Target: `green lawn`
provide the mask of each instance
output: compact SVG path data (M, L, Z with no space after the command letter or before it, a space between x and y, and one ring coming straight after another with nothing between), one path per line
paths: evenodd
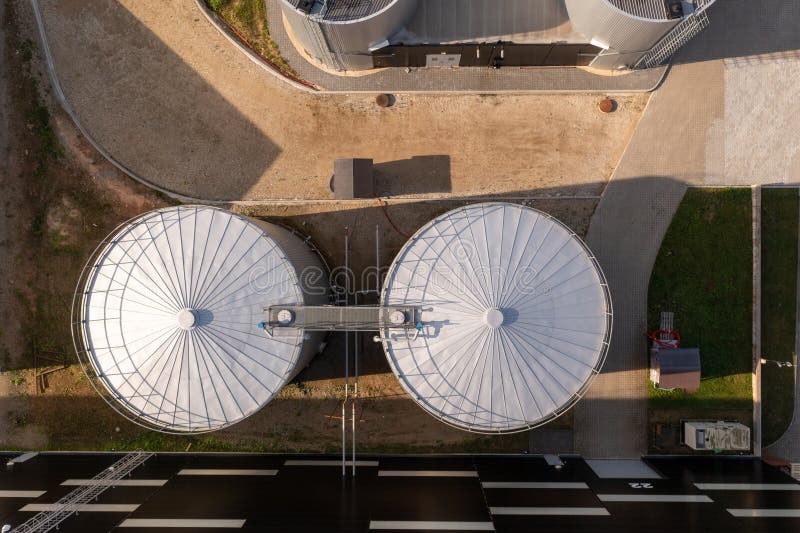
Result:
M265 0L206 0L207 5L221 16L227 24L234 28L239 35L245 39L250 47L282 71L293 76L298 75L281 55L278 47L270 35L266 13Z
M682 347L700 347L702 366L701 388L694 394L656 390L651 384L649 395L649 410L674 410L684 418L698 417L715 418L715 409L750 409L752 405L752 213L750 188L711 189L693 188L688 190L663 241L650 281L648 300L648 325L650 330L658 329L661 311L675 312L675 327L682 337Z
M798 235L798 223L800 198L798 189L768 188L762 190L762 354L765 359L793 362L795 347ZM788 368L779 368L770 364L762 366L762 441L765 446L778 439L788 427L793 413L794 389L794 372Z

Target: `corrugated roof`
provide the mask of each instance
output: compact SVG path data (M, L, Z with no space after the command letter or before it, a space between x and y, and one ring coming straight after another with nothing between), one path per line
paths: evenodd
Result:
M516 431L545 423L567 410L583 393L604 362L612 325L612 312L609 291L599 266L584 243L567 227L544 212L510 203L473 204L445 214L420 229L401 251L387 275L381 305L413 305L421 307L421 332L398 335L384 327L382 337L389 362L408 394L436 418L460 428L483 433Z
M369 16L382 10L391 4L399 0L316 0L310 12L313 13L321 13L323 20L334 21L342 21L355 20ZM288 0L291 5L297 9L303 0Z
M655 20L663 20L668 19L668 13L665 0L606 0L607 2L624 11L633 15L643 18Z

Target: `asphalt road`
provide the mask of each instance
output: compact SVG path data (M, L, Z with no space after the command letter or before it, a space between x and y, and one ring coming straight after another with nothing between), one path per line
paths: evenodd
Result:
M563 467L556 469L541 456L402 456L360 457L356 476L342 477L339 460L330 456L231 455L158 454L61 525L61 533L117 530L150 532L168 529L223 531L234 529L265 531L327 532L376 531L495 531L502 532L545 531L561 532L688 531L797 531L800 527L800 484L758 459L733 457L646 458L644 462L588 463L577 456L562 456ZM112 464L119 454L40 454L0 473L0 523L18 525Z

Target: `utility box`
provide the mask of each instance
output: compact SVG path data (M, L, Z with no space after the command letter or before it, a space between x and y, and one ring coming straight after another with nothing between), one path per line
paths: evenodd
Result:
M745 451L750 449L750 440L751 435L750 428L740 423L719 421L715 422L687 421L684 424L684 444L695 450L732 450Z
M335 198L344 200L362 198L373 198L376 196L373 170L373 159L337 159L334 163L334 175L332 181L332 188Z

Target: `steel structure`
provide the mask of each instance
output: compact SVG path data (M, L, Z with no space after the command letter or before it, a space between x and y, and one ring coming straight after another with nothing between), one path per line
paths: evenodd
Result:
M120 225L94 252L80 278L73 303L73 335L80 362L96 389L117 411L136 423L162 432L193 433L222 429L260 410L290 380L311 361L325 338L322 333L306 333L299 329L286 330L279 336L268 337L258 326L265 304L322 305L329 301L327 274L319 257L305 241L283 228L207 206L179 206L151 212Z
M458 428L481 433L499 433L526 430L556 418L579 400L604 363L612 328L612 304L607 284L595 257L575 233L553 217L534 209L510 203L483 203L460 208L439 217L420 229L397 256L387 275L381 301L383 306L413 305L421 308L421 331L401 336L384 326L381 339L390 364L405 390L428 412L441 421Z
M127 454L118 461L92 478L90 483L80 486L58 500L55 504L54 510L40 512L20 525L12 529L12 533L46 533L54 529L58 529L60 524L68 518L79 511L81 506L97 499L99 495L115 485L109 482L122 479L128 476L154 454L138 450Z

